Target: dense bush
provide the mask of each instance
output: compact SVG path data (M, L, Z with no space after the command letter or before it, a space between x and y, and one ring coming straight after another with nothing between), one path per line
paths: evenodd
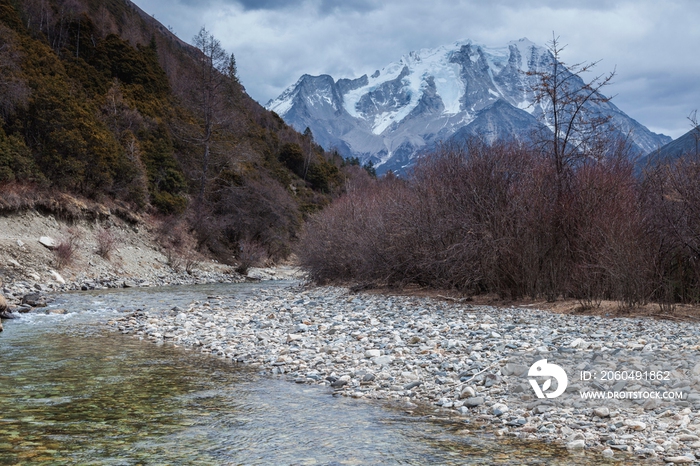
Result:
M605 158L581 160L559 173L546 155L516 144L496 144L491 146L472 140L465 146L444 146L422 159L408 179L384 178L351 189L307 224L299 249L299 258L318 282L353 281L391 285L412 283L434 287L456 289L469 294L492 292L509 297L572 297L590 306L603 299L615 299L629 306L649 301L700 301L700 262L697 258L700 245L700 164L686 160L671 168L660 168L641 179L636 177L623 145L612 145Z

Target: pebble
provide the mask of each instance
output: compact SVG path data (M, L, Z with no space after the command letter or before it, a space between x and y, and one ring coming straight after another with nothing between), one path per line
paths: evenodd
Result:
M566 446L567 449L574 450L584 449L585 447L585 440L581 439L579 439L567 443Z
M646 429L647 427L646 423L639 421L630 420L626 420L625 422L624 420L624 425L625 425L636 431L642 431Z
M669 463L680 464L684 464L696 462L695 457L685 456L674 456L672 457L668 457L664 458L665 461Z
M470 407L474 407L479 406L485 403L485 398L483 397L472 397L474 398L470 398L465 401L464 405Z

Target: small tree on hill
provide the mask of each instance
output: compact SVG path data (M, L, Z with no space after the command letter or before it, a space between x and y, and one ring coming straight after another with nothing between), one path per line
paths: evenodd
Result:
M699 155L698 152L700 140L700 124L697 118L697 109L690 113L690 114L687 118L691 124L692 128L693 128L691 133L694 139L695 145L695 156L697 159Z

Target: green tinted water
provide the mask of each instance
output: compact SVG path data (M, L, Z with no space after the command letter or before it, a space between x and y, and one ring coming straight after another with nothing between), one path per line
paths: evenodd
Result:
M65 316L35 315L7 322L0 338L0 464L83 464L108 465L167 464L293 464L297 465L412 464L598 464L592 456L570 456L565 450L541 444L498 440L462 420L438 420L381 404L332 396L332 392L320 387L299 385L259 374L228 362L170 345L158 345L102 330L101 324L121 309L133 309L137 306L169 308L214 294L229 296L255 292L257 285L221 285L206 287L187 287L62 295L58 305L72 312Z

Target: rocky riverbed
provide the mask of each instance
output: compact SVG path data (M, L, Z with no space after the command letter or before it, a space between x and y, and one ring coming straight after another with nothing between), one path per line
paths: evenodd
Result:
M144 287L174 285L185 285L215 283L238 283L246 280L246 278L232 271L228 272L196 271L189 273L170 270L166 271L161 270L157 273L153 273L141 278L122 278L113 274L107 274L97 277L89 277L78 273L73 279L65 280L57 273L57 280L50 282L28 279L15 280L2 286L2 291L8 302L7 313L1 316L9 318L17 317L17 313L24 313L32 311L32 309L44 307L51 302L56 293L81 290L95 290L115 288Z
M606 457L631 456L674 463L695 463L700 455L700 329L697 324L650 320L561 315L536 310L469 305L427 298L353 294L342 287L267 289L255 298L213 297L186 307L160 311L138 311L109 323L115 330L151 340L195 347L208 354L255 366L272 375L282 375L297 383L332 386L338 394L359 398L395 400L411 404L429 403L490 426L495 434L559 442L571 449L590 449ZM568 387L561 397L538 399L527 375L533 363L544 359L562 366L568 374ZM582 391L625 393L672 392L678 399L657 399L645 397L622 399L582 399ZM538 384L547 392L547 384Z

